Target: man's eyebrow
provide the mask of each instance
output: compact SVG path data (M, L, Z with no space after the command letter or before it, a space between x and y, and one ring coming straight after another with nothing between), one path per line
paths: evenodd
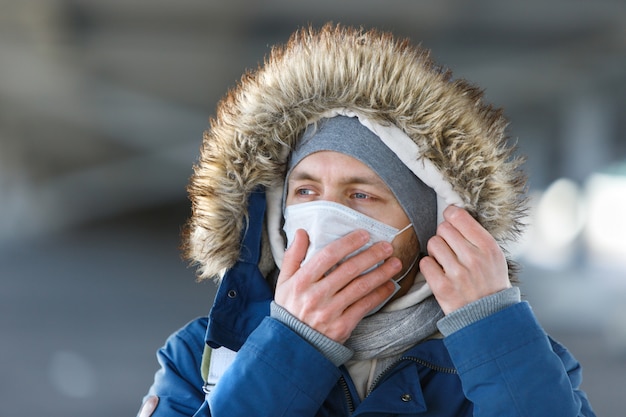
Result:
M388 188L386 184L381 178L374 174L371 175L353 176L342 178L341 182L348 184L361 184L377 186L382 186Z
M388 190L387 184L379 177L375 173L370 175L362 175L344 176L338 179L338 182L344 184L360 184L376 186L381 186ZM319 182L321 179L308 172L304 171L296 171L291 174L288 181L312 181Z
M289 176L288 181L298 181L302 180L319 181L319 179L317 179L312 175L305 171L295 171L297 172L292 172Z

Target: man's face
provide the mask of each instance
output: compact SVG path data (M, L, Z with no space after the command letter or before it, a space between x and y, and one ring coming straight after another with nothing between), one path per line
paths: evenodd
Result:
M323 200L341 204L400 230L411 222L391 191L384 182L375 172L355 158L333 151L321 151L312 154L302 159L293 169L288 179L286 206L313 201ZM393 239L394 255L402 261L403 269L397 276L401 276L410 266L419 252L419 244L413 228L411 227ZM413 269L401 282L402 289L395 297L403 295L412 284L417 268Z

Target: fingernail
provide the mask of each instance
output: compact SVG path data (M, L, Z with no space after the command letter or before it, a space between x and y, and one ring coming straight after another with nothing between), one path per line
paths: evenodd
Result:
M385 254L389 255L393 253L393 246L388 242L381 242L382 249L383 249Z
M364 230L358 230L358 236L359 240L365 243L368 241L369 241L369 234Z
M392 258L388 261L391 262L391 266L395 269L400 269L402 268L402 264L400 260L397 258Z

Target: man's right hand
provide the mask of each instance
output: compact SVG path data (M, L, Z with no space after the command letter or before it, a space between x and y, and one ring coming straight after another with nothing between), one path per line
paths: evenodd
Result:
M343 259L366 244L370 237L364 229L355 231L330 244L301 266L309 244L307 233L303 229L296 230L294 241L285 254L275 293L275 302L305 324L335 341L343 343L347 340L358 323L366 314L392 294L394 287L391 278L401 271L402 266L399 258L391 257L394 247L388 242L378 242L368 249L337 265ZM382 261L385 263L366 274L360 274Z

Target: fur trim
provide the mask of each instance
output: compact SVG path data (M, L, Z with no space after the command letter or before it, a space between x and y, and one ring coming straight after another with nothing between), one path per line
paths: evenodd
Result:
M319 30L308 28L294 33L286 45L273 48L263 66L244 75L236 87L218 103L216 116L210 120L210 129L205 133L200 155L188 188L192 206L192 214L183 237L185 255L198 266L198 278L218 278L238 260L240 247L239 239L246 223L248 194L257 186L273 187L283 179L288 152L308 124L330 109L343 108L358 113L379 124L397 126L418 145L422 157L432 162L463 200L465 207L501 244L518 236L525 207L525 190L526 178L520 169L522 159L513 157L514 147L507 145L505 130L507 123L500 110L484 103L482 91L463 80L452 79L452 73L432 63L427 50L412 45L406 40L396 40L388 33L327 25ZM261 269L265 274L274 267L268 244L264 239Z

